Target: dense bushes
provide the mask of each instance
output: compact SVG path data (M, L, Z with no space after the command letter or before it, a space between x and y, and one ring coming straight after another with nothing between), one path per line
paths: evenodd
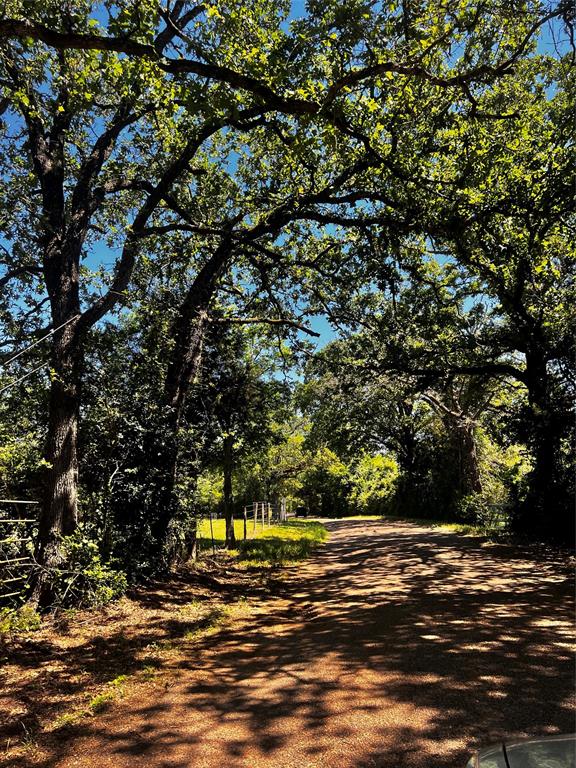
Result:
M349 510L357 514L384 514L390 511L398 476L398 464L392 456L379 454L373 455L364 452L354 464L351 474L351 490L348 498Z
M63 542L63 551L65 558L65 567L56 571L53 577L53 606L62 608L73 607L99 607L118 597L126 591L127 585L126 575L122 570L114 568L112 564L103 562L96 541L87 537L79 528L74 535L65 538Z

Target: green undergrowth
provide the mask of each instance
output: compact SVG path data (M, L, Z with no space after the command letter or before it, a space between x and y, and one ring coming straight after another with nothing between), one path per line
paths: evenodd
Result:
M0 639L5 636L14 635L37 631L41 625L41 617L34 609L25 605L18 608L13 608L5 607L0 609Z

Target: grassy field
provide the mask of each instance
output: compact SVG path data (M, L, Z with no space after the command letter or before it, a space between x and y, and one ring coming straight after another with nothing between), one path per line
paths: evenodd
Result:
M198 526L198 532L199 544L201 549L207 549L211 547L211 533L210 520L202 519ZM225 542L225 519L212 520L212 526L215 545L219 547L223 546ZM234 520L236 538L240 541L243 537L243 520ZM253 523L248 528L248 535L253 535ZM257 525L257 533L262 532L262 524Z
M322 524L312 521L293 520L277 525L262 528L261 524L257 526L255 536L252 525L248 525L248 539L243 541L243 521L236 520L235 525L235 532L237 539L237 549L231 553L244 565L273 566L284 565L305 559L327 538L327 531ZM204 550L211 548L212 544L209 520L202 520L199 526L199 547ZM225 521L219 519L212 522L215 546L222 547L225 540Z

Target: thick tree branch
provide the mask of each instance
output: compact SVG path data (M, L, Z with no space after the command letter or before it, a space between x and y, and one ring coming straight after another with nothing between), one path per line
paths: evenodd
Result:
M212 236L223 236L224 230L219 228L199 225L187 224L176 222L168 224L148 227L144 228L134 237L143 238L168 234L175 232L187 232L192 234L196 234Z
M27 264L8 270L0 279L0 289L7 285L11 280L22 276L31 274L38 275L42 273L42 269L39 265L31 264Z
M166 25L165 29L157 35L154 45L156 52L160 55L164 49L168 45L173 41L175 37L179 37L190 44L193 42L187 37L183 31L187 24L199 15L205 8L204 4L199 4L180 16L184 7L184 3L179 0L174 6L171 11L165 10L161 10L161 16Z
M261 317L239 318L224 317L222 318L212 318L208 321L213 323L236 324L261 324L287 326L303 332L314 337L320 337L320 334L314 331L308 327L292 320L281 318L265 318Z
M29 20L5 19L0 22L0 38L29 38L40 41L58 50L72 49L110 51L138 57L143 57L155 59L160 69L173 74L194 74L208 79L226 83L234 88L248 91L262 99L268 106L292 114L316 114L321 107L317 102L291 97L283 97L257 78L236 71L228 67L186 59L169 59L159 55L154 45L137 42L128 38L108 37L97 35L66 32L60 32Z
M137 255L140 240L149 220L162 200L171 200L170 191L173 185L189 167L191 161L205 141L228 124L227 118L209 122L195 135L191 137L181 152L165 170L156 184L148 187L148 195L135 216L121 255L117 262L112 283L107 293L95 301L82 315L79 322L79 331L84 332L108 312L125 292L130 280ZM255 108L243 111L248 115L258 114L260 110Z
M116 140L125 129L136 122L145 115L155 110L155 106L150 104L137 112L131 112L131 105L125 100L119 107L110 125L97 139L88 157L81 167L72 197L72 207L73 211L86 210L89 216L103 194L96 191L91 192L91 186L98 176L104 164L111 154ZM108 189L104 187L101 192L108 193Z
M264 101L269 107L295 115L315 115L322 111L329 112L335 99L345 89L388 73L417 77L442 87L462 86L472 82L489 80L508 74L524 52L533 36L544 23L565 14L563 2L557 8L535 21L514 53L506 59L494 65L481 65L451 76L437 76L418 63L383 62L351 71L330 85L325 96L321 102L281 95L259 79L224 66L184 58L172 59L161 56L155 44L146 44L125 38L57 31L30 20L8 19L0 21L0 38L32 38L56 49L74 49L112 51L132 56L152 58L157 61L158 67L169 73L191 74L228 84L234 88L248 91ZM157 40L162 48L165 36L167 41L178 31L170 29L160 34Z
M480 375L493 376L500 375L509 376L523 383L526 383L526 372L510 364L504 363L485 363L474 365L449 365L440 368L432 367L417 368L415 367L390 365L382 366L371 364L367 366L369 370L388 371L394 371L416 376L446 376L447 374Z

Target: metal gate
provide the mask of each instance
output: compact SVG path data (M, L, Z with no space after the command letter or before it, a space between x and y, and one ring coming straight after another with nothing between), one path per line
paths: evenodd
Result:
M11 499L0 499L0 605L15 605L24 598L29 584L34 564L34 542L37 520L32 516L30 507L36 506L39 502Z

